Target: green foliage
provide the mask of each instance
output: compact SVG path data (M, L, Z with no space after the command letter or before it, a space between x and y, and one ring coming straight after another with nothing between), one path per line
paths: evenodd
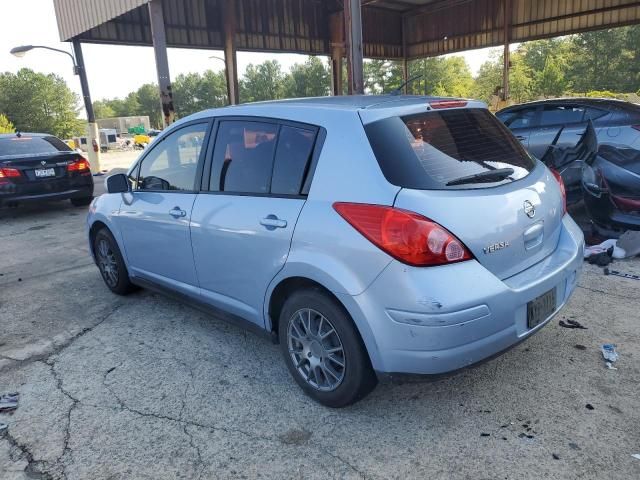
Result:
M151 126L155 128L161 128L163 124L163 120L158 88L155 84L144 84L137 90L128 94L123 100L118 98L98 100L93 103L94 112L97 119L116 117L137 116L149 116Z
M284 75L281 69L281 65L276 60L269 60L257 65L249 64L243 78L240 82L240 96L242 102L250 102L279 99L283 98L284 94Z
M172 85L174 104L177 115L181 118L205 109L220 107L227 104L227 90L224 72L214 72L211 70L206 70L203 74L195 73L184 74L178 75Z
M409 65L409 78L413 77L417 75L423 75L420 79L409 84L408 89L409 93L440 96L467 97L471 96L474 86L474 81L468 65L463 57L457 56L441 57L429 58L412 61Z
M402 65L399 61L377 60L369 60L364 62L364 79L365 91L370 94L379 94L388 93L396 89L401 86L403 82Z
M302 64L294 64L289 73L285 76L283 89L285 98L316 97L330 95L331 77L328 65L318 57L311 56Z
M14 74L8 72L0 74L0 109L13 123L17 131L25 131L50 133L62 138L67 138L84 132L83 121L78 118L79 110L79 97L69 89L62 78L53 74L44 75L25 68Z
M8 119L6 115L0 113L0 134L5 133L14 133L15 129L13 123Z

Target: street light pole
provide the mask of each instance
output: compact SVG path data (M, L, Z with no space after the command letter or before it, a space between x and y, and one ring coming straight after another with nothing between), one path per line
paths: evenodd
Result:
M92 172L96 175L101 174L100 156L100 141L88 84L81 47L79 40L74 39L73 42L75 57L69 52L51 47L40 45L26 45L15 47L9 52L17 57L22 57L29 51L35 49L44 49L64 54L70 57L72 61L74 74L79 76L88 122L88 144L87 149Z

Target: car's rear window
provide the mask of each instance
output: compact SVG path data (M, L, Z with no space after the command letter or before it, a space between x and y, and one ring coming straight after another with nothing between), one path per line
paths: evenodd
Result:
M460 187L448 187L447 183L464 177L499 169L511 168L515 172L503 181L513 181L525 177L535 166L535 162L505 126L485 109L453 109L451 110L435 111L403 117L391 117L366 125L365 129L374 153L387 180L397 186L415 189L443 189ZM495 185L495 183L471 183L461 188L481 188Z
M42 154L48 154L71 151L71 148L61 140L56 137L52 136L37 137L35 136L31 137L27 135L0 138L0 156L19 155L24 155L31 154L35 155Z

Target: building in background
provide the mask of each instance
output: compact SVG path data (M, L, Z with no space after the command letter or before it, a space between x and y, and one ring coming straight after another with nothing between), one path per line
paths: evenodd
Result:
M123 135L145 133L150 131L150 121L149 116L129 116L127 117L116 117L103 119L99 119L96 121L100 129L115 129L118 135Z

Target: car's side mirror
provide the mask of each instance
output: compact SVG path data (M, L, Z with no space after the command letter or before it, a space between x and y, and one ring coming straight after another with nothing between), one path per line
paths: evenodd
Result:
M115 174L110 176L105 180L105 184L107 192L111 194L114 193L125 193L130 191L130 186L129 181L126 174L121 173L119 174Z

